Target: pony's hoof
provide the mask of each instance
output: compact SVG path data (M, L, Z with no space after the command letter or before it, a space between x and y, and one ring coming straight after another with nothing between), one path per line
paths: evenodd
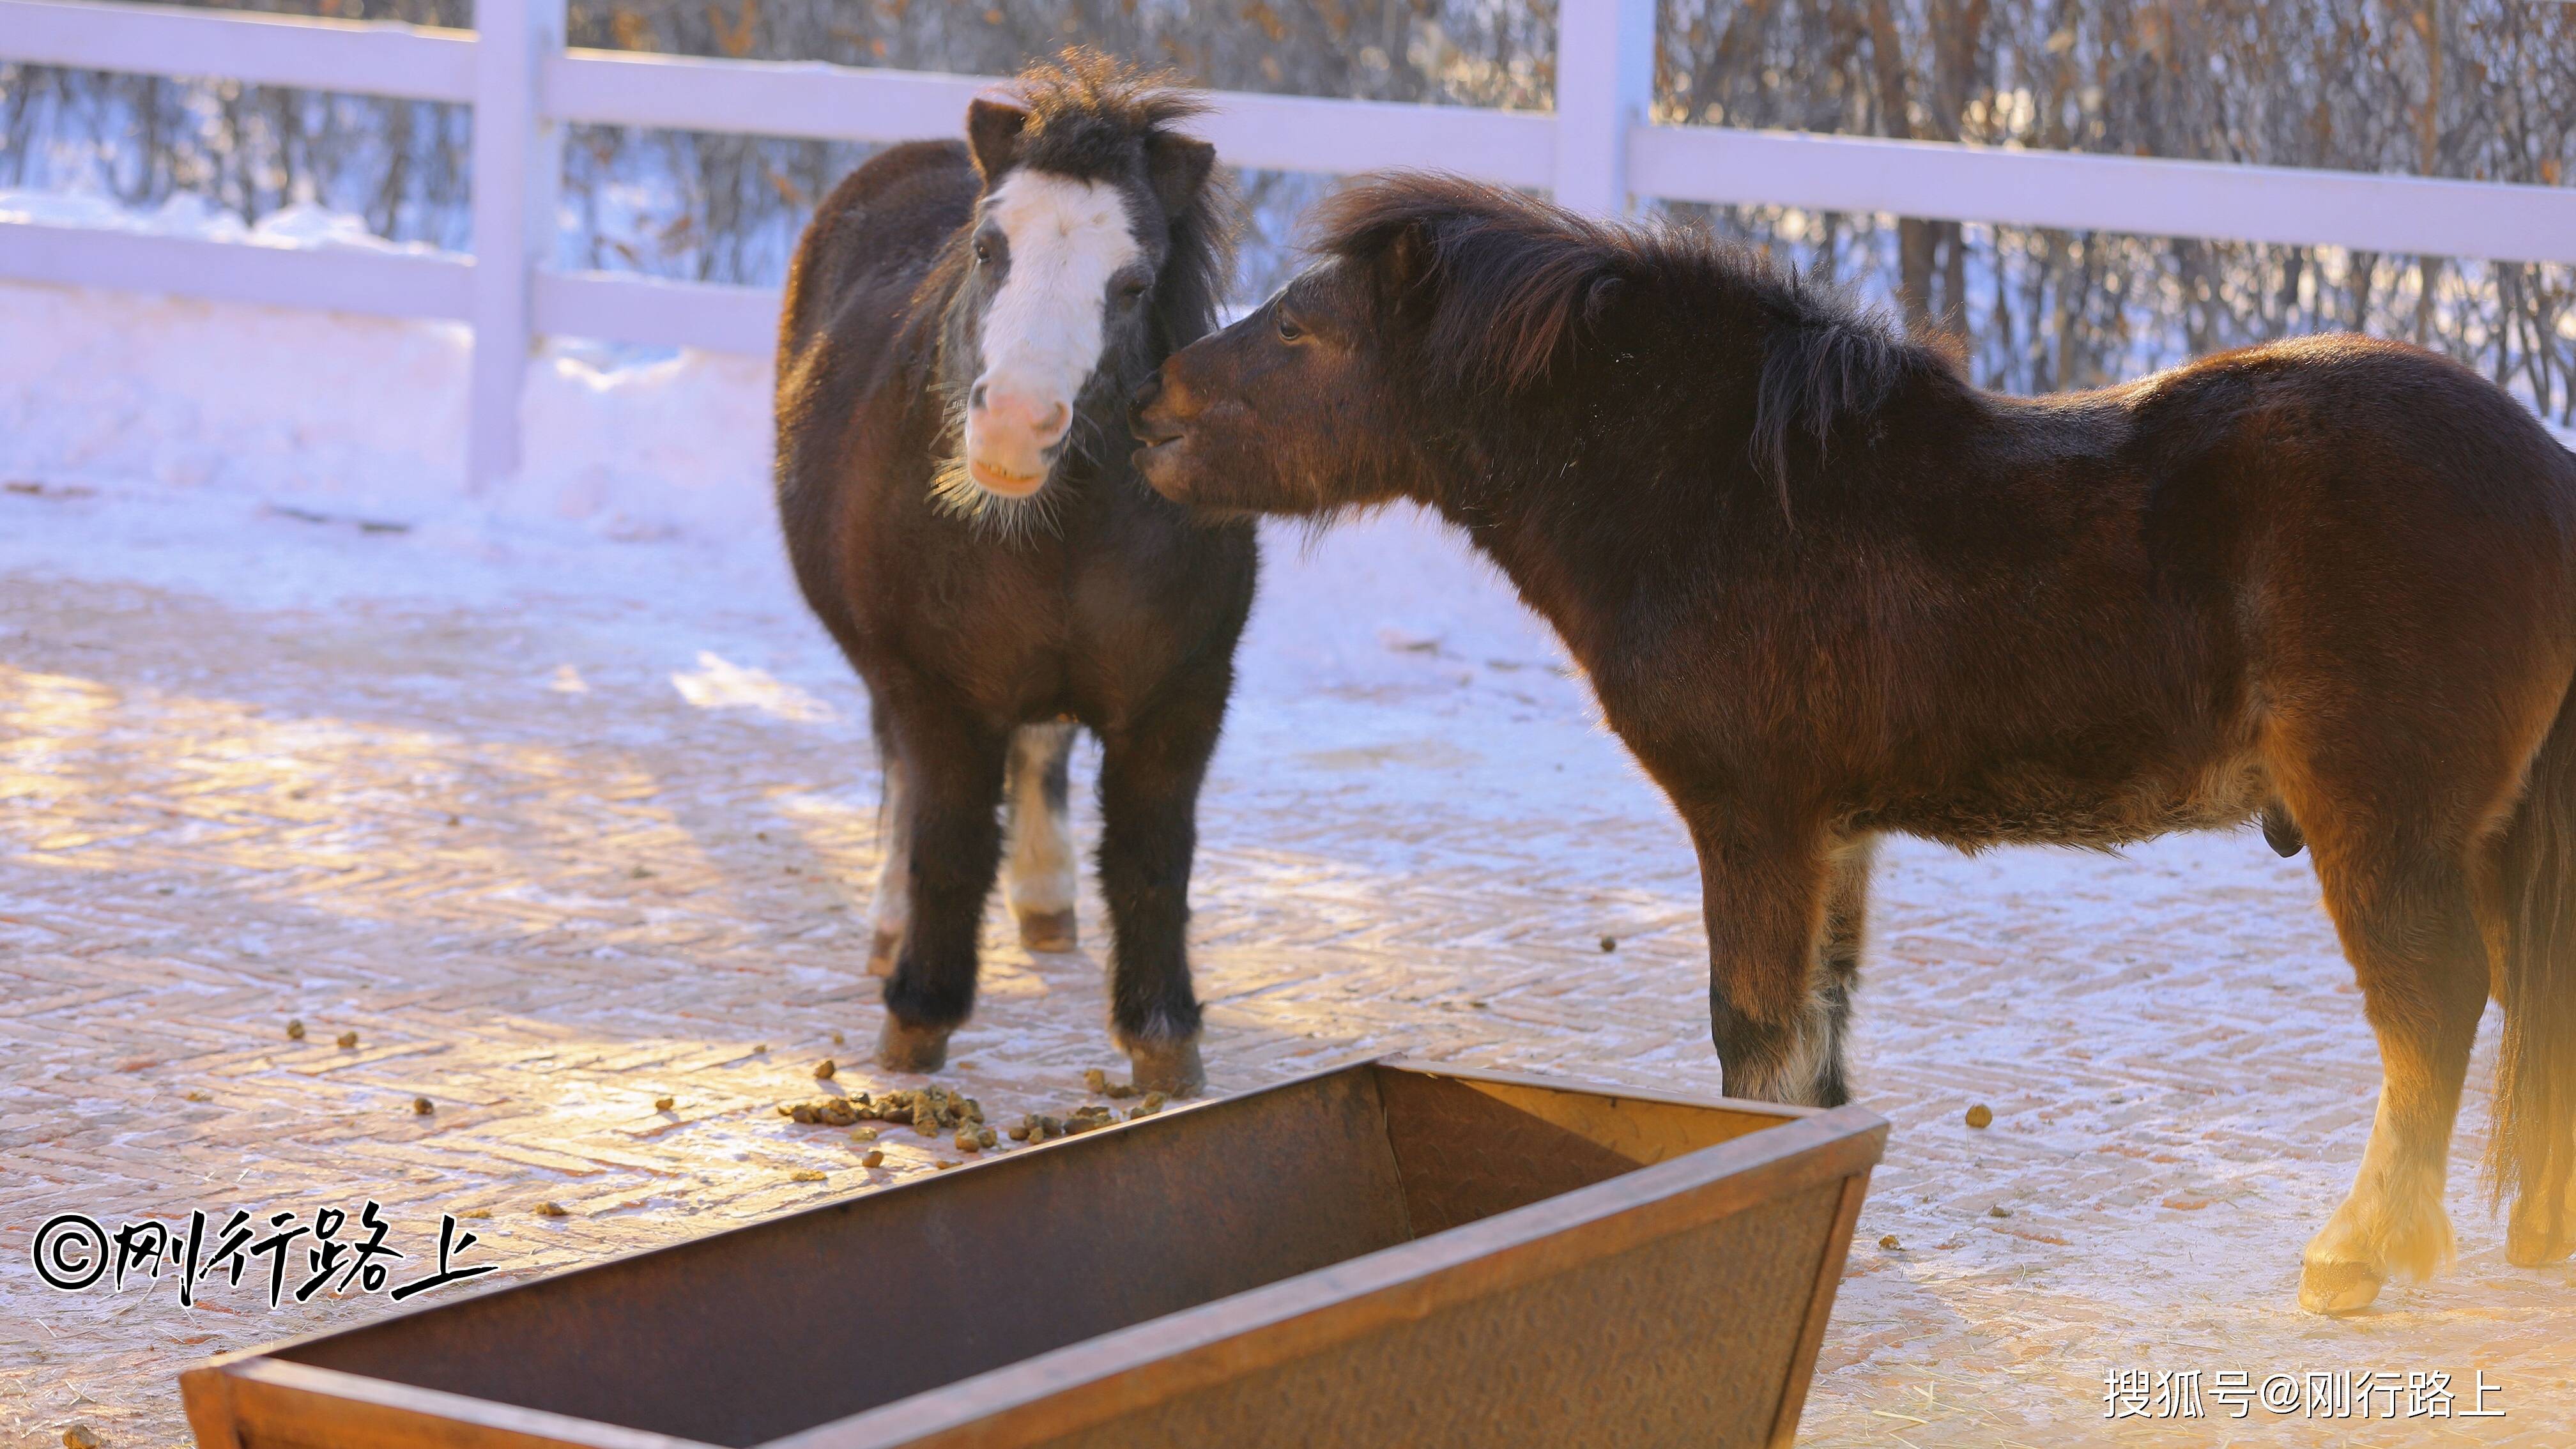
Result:
M879 929L873 934L867 965L867 974L878 977L889 977L893 974L902 939L900 934Z
M2369 1306L2379 1293L2381 1282L2379 1274L2367 1265L2358 1262L2309 1260L2304 1262L2299 1297L2303 1310L2323 1314L2340 1314L2354 1312Z
M2545 1267L2569 1258L2576 1250L2576 1241L2558 1233L2547 1231L2530 1222L2518 1220L2509 1223L2506 1250L2507 1261L2516 1267L2531 1268Z
M950 1031L946 1029L910 1026L889 1014L881 1030L876 1052L877 1063L886 1070L915 1073L933 1073L944 1065Z
M1077 919L1075 910L1068 909L1058 912L1034 912L1019 914L1017 918L1020 942L1024 949L1034 952L1061 953L1075 950L1078 942Z
M1195 1096L1205 1085L1205 1074L1199 1047L1195 1037L1174 1042L1137 1043L1127 1044L1134 1086L1140 1091L1160 1092L1171 1097Z

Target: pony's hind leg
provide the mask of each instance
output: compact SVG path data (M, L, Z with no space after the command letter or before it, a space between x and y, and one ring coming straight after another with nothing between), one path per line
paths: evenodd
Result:
M1853 996L1857 993L1860 961L1865 939L1869 879L1874 866L1877 843L1875 836L1860 836L1846 841L1831 853L1832 874L1828 891L1815 994L1824 1016L1825 1042L1811 1096L1814 1105L1831 1107L1850 1101L1846 1051Z
M2305 1250L2299 1301L2312 1312L2348 1312L2371 1303L2385 1280L2429 1278L2453 1258L2453 1239L2443 1200L2450 1136L2489 978L2469 877L2461 865L2431 850L2419 855L2350 836L2328 812L2307 829L2325 899L2361 989L2382 1057L2383 1085L2372 1130L2351 1192Z
M2520 1267L2542 1267L2561 1262L2576 1254L2576 1176L2568 1176L2558 1183L2554 1211L2546 1181L2525 1186L2515 1201L2508 1224L2507 1260ZM2576 1156L2576 1142L2568 1142L2566 1123L2546 1124L2563 1136L2556 1149L2563 1156Z
M1013 736L1005 794L1010 818L1007 891L1023 947L1031 951L1070 952L1077 944L1076 905L1079 863L1068 820L1069 764L1075 727L1067 722L1022 726Z
M1204 772L1217 740L1226 696L1226 675L1219 671L1213 680L1175 681L1163 705L1141 721L1104 734L1100 782L1102 828L1098 858L1100 882L1112 921L1111 1008L1113 1033L1130 1059L1136 1086L1185 1096L1205 1085L1198 1040L1202 1021L1187 958L1188 893L1195 846L1195 808Z
M2566 700L2529 773L2526 791L2497 845L2487 919L2502 1024L2489 1161L2497 1194L2514 1198L2505 1244L2508 1261L2527 1268L2556 1263L2576 1251L2576 695Z
M2526 1134L2552 1133L2555 1142L2531 1141L2508 1145L2521 1153L2513 1183L2518 1189L2508 1221L2506 1258L2517 1267L2544 1267L2567 1259L2576 1252L2576 1175L2559 1166L2557 1174L2533 1170L2533 1164L2563 1164L2576 1159L2576 1131L2563 1113L2555 1120L2546 1119L2523 1126ZM2535 1064L2529 1070L2546 1070L2546 1064ZM2559 1049L2576 1047L2574 1042Z
M887 1016L878 1044L878 1062L890 1070L927 1072L944 1064L947 1038L972 1009L978 966L978 938L984 907L998 871L1002 836L997 818L1007 741L969 716L919 708L897 721L903 763L902 786L909 864L904 873L909 904L893 971L883 987Z
M911 844L899 756L881 746L883 789L881 806L882 852L870 914L872 928L867 970L880 978L892 974L903 939L910 906L909 864Z

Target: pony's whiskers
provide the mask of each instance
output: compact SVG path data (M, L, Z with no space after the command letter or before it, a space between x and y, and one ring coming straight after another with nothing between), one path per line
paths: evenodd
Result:
M942 434L942 449L933 466L929 494L939 511L970 524L979 539L1011 545L1041 537L1055 537L1061 532L1065 464L1077 455L1071 440L1054 461L1041 485L1029 495L1014 498L996 494L976 483L969 472L963 441L966 408L963 390L950 389L946 398L947 425ZM1088 419L1077 413L1077 427Z

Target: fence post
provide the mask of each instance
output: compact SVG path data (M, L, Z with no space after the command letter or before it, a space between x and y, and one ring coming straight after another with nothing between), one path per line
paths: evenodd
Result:
M1560 0L1555 83L1556 146L1553 165L1555 200L1584 212L1614 214L1626 211L1631 203L1626 177L1626 139L1631 128L1644 123L1651 113L1657 17L1657 0Z
M538 84L543 61L564 48L566 0L475 0L476 46L471 162L473 267L470 318L473 335L469 388L468 491L482 493L514 474L522 462L521 398L534 333L530 305L531 273L554 252L562 128L538 110Z

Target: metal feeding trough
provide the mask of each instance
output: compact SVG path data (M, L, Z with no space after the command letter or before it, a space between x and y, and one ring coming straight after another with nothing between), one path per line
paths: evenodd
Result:
M1586 1090L1532 1078L1375 1061L1165 1113L735 1230L211 1362L181 1376L188 1413L201 1449L449 1449L980 1446L1758 1446L1792 1438L1885 1122L1868 1113Z

